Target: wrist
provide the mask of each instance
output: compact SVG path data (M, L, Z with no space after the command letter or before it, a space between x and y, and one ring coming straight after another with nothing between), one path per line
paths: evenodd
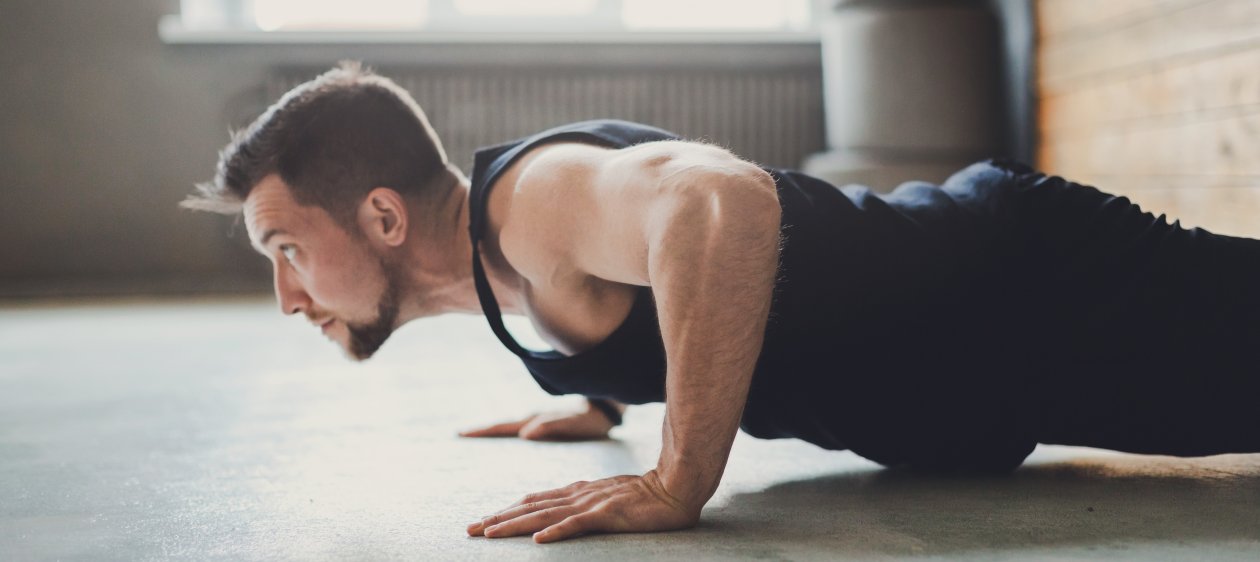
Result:
M689 517L694 521L699 519L703 507L707 500L699 499L696 495L687 493L684 489L673 484L669 484L658 469L651 469L644 474L642 478L648 483L649 487L653 488L661 499Z
M623 408L619 408L616 403L606 399L591 398L587 398L589 411L598 411L614 426L621 425Z
M695 470L677 464L665 462L664 458L653 471L659 478L662 486L672 497L688 508L698 511L712 496L715 492L720 479L720 474L716 476L707 476L700 474Z

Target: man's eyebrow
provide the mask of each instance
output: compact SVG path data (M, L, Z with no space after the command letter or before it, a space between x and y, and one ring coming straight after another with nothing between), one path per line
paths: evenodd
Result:
M259 245L265 247L268 242L273 236L283 234L287 235L288 233L281 229L273 228L266 231L260 239Z

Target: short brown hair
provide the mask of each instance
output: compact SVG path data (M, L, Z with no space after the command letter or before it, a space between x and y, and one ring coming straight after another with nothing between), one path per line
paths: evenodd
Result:
M214 180L196 185L196 192L181 203L184 208L231 214L240 212L250 191L263 179L275 172L289 186L299 204L320 206L344 227L354 233L355 209L370 190L386 186L417 200L430 201L454 188L457 176L425 114L407 92L391 80L362 67L361 63L346 61L323 74L290 90L243 131L233 132L231 142L221 151Z

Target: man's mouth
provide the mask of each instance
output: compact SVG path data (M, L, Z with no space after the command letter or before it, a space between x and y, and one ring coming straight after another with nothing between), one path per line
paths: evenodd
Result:
M321 332L326 334L333 324L334 320L331 319L320 325Z

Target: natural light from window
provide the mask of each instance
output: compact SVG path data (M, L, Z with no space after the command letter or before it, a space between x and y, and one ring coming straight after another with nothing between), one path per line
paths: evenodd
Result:
M622 0L621 18L626 28L636 30L663 29L737 29L741 30L803 28L808 24L808 1L726 0Z
M403 29L423 27L427 20L428 8L426 0L357 0L353 2L308 0L253 0L253 18L258 28L266 31L308 29Z
M181 20L187 29L250 29L268 31L411 31L531 32L682 31L801 31L809 29L811 0L356 0L349 2L342 0L181 0Z
M582 16L592 14L597 7L597 0L455 0L454 5L457 11L461 14L469 16L502 16L525 17L552 16Z

